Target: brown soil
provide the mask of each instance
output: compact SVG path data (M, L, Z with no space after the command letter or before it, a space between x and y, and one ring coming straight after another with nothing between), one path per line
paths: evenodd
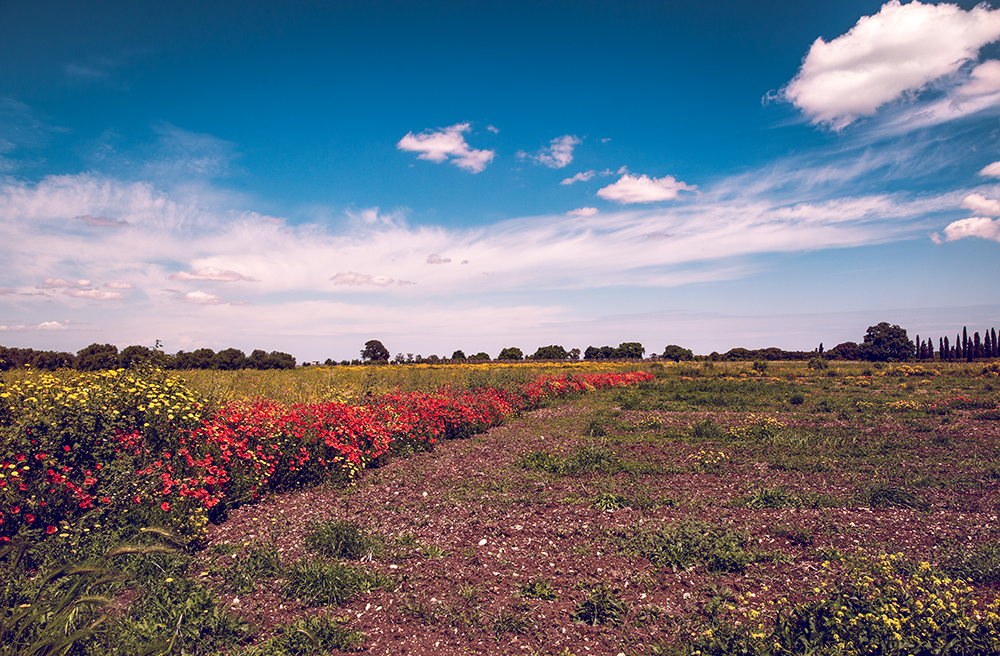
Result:
M368 637L362 651L372 654L654 654L656 646L685 639L689 619L705 614L713 596L726 587L741 598L733 604L789 603L806 598L825 572L824 554L855 551L898 552L935 562L946 549L997 539L1000 504L996 479L969 480L968 484L918 489L931 506L929 511L859 507L847 501L831 509L747 509L732 502L752 490L778 487L848 500L870 480L899 472L786 471L725 446L728 458L718 472L700 473L691 466L699 452L713 445L686 441L618 440L615 448L626 457L663 465L655 473L556 477L514 466L528 451L568 452L582 444L592 408L585 399L560 407L540 410L468 440L439 443L434 452L393 460L380 469L366 471L351 489L312 489L283 495L233 511L225 523L211 528L208 546L275 541L284 562L304 557L303 534L311 522L349 519L393 544L398 537L411 534L419 547L390 547L384 556L353 566L371 568L393 578L396 588L365 593L334 609L310 608L281 596L278 582L262 582L250 596L234 596L219 585L215 591L236 614L261 627L260 638L304 615L331 612ZM787 556L784 562L753 563L741 574L715 574L700 565L687 570L655 569L645 558L625 556L615 548L613 533L634 527L666 525L693 517L750 533L761 551ZM949 430L970 440L940 447L923 435L927 451L913 476L942 473L948 464L936 465L935 454L998 443L997 423L961 420ZM631 609L621 626L583 624L572 619L578 603L602 583ZM590 503L601 491L662 500L641 509L597 510ZM619 419L657 415L665 425L688 426L706 415L697 413L621 413ZM559 598L548 602L519 595L519 585L546 579ZM805 531L811 541L796 541L795 529ZM726 414L712 413L716 422L726 424ZM218 560L207 548L200 558ZM444 555L428 554L428 547L441 549ZM916 466L907 460L899 471Z

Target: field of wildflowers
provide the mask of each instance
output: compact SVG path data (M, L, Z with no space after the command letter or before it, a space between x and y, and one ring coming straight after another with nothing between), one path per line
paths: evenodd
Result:
M266 655L352 652L438 654L517 652L569 656L588 654L1000 654L1000 532L995 521L1000 505L1000 409L995 366L834 364L821 369L774 361L765 368L743 363L392 366L311 368L279 372L164 372L149 368L86 373L14 371L0 377L0 611L0 656L20 653Z
M228 509L254 501L262 495L325 482L347 484L363 469L390 455L432 449L437 440L463 438L484 430L517 413L567 396L650 380L652 375L638 371L541 375L501 389L488 386L460 389L447 386L431 391L343 394L341 400L287 404L261 397L214 401L194 392L180 377L150 368L89 373L29 373L8 377L0 388L0 543L18 539L36 543L68 537L77 521L112 523L127 534L128 527L167 526L190 538L200 538L208 521L223 517Z

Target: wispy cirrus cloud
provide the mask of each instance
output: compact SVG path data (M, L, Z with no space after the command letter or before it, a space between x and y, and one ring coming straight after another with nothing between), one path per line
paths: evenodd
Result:
M573 152L576 146L582 141L574 135L564 135L551 140L550 145L533 154L522 151L517 152L517 156L522 159L529 159L540 165L555 169L563 168L573 161Z
M464 134L471 130L471 124L466 122L435 130L426 130L418 134L408 133L396 144L399 150L419 153L417 158L438 163L449 161L459 167L474 173L482 172L495 156L495 151L484 149L472 149L466 141Z
M981 47L1000 38L1000 12L982 4L968 11L951 4L925 4L915 0L905 5L895 0L890 0L875 15L862 17L848 33L827 42L820 38L813 43L799 71L780 93L781 97L793 103L814 123L841 130L860 118L873 115L882 107L901 99L913 97L937 81L960 72L963 65L976 59ZM960 94L979 96L996 92L993 64L977 68L965 86L958 86Z
M636 176L625 174L618 181L599 190L597 195L605 199L625 204L657 202L676 199L681 191L692 191L698 188L693 185L688 185L668 175L661 178L652 178L646 175Z

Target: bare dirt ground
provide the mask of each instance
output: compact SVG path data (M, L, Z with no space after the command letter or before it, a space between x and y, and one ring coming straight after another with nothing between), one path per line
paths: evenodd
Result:
M1000 421L975 422L961 416L948 429L948 439L933 440L934 432L909 433L898 425L856 430L894 430L900 440L920 441L921 456L893 462L891 458L868 467L783 467L780 460L742 452L737 446L671 437L709 415L698 413L612 411L620 425L655 417L650 429L596 438L584 436L594 411L589 399L580 399L563 406L539 410L467 440L438 443L434 452L390 460L383 468L365 471L356 485L348 489L319 488L286 494L235 510L223 524L211 528L208 546L199 557L205 561L240 560L240 552L213 556L212 545L275 543L285 563L307 556L302 537L311 523L347 519L359 524L389 545L383 554L353 566L373 569L393 579L394 585L359 595L335 609L309 607L283 596L279 581L262 581L251 595L234 595L219 584L215 591L237 615L262 627L261 638L298 617L329 612L366 636L364 654L653 654L667 645L685 642L692 620L710 615L721 603L768 608L807 599L818 581L841 565L837 557L857 551L898 552L936 563L945 551L998 539L1000 496L996 479L973 473L953 484L912 488L928 503L927 510L857 505L857 492L872 480L889 478L912 482L946 475L956 464L956 452L997 448ZM655 567L645 558L623 552L620 537L643 527L667 526L694 518L750 534L750 550L768 556L748 565L744 572L714 573L701 564L689 568ZM530 452L568 453L589 441L607 446L637 465L621 472L558 476L516 466ZM590 625L573 618L592 590L604 587L628 609L621 623ZM835 507L748 508L741 500L756 490L778 488L814 498L839 499ZM592 503L603 492L646 501L615 510L601 510ZM555 599L543 600L524 595L524 586L548 580ZM725 451L722 466L705 467L706 452ZM710 414L721 425L727 424L727 413Z

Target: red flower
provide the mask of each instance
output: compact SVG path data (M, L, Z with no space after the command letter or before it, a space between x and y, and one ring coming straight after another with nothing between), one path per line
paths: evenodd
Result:
M21 511L20 510L19 506L15 506L10 510L11 514L17 514Z
M49 525L46 529L46 534L50 535L58 531L57 527Z
M26 516L25 514L25 519L26 523L32 523L35 519L34 515L28 514Z
M168 502L164 502L160 504L160 508L164 511L167 512L170 510L170 506Z
M63 447L64 452L69 452L71 451L71 447L67 445Z

